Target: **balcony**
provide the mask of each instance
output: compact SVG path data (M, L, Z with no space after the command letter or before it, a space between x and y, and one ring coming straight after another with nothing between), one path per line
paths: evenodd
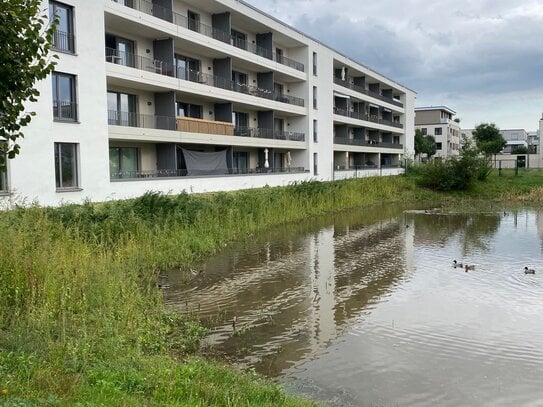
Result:
M124 180L145 180L161 178L176 178L189 176L187 169L162 169L160 170L149 170L127 171L116 172L110 174L110 179L115 181ZM215 170L210 170L209 174L192 175L189 177L219 177L245 175L257 175L297 173L303 173L307 171L302 167L289 167L267 168L258 167L256 168L232 168L225 172L218 172Z
M403 107L403 104L395 99L384 96L379 93L371 91L359 86L355 85L351 83L349 78L343 80L340 78L334 77L334 83L347 88L354 90L358 92L366 95L380 100L394 105L399 107Z
M304 107L304 99L288 95L272 90L260 88L256 86L235 82L230 79L193 70L178 69L178 67L160 60L145 57L118 51L118 50L106 47L105 52L106 62L129 67L170 77L228 90L297 106Z
M241 41L233 36L229 33L202 23L200 21L192 19L146 0L112 0L113 2L122 4L146 14L171 22L176 25L202 34L208 37L216 39L222 42L227 43L237 48L245 50L253 54L261 56L269 59L302 72L305 72L304 64L279 54L246 41Z
M287 132L264 128L255 128L239 126L235 127L232 123L200 119L188 117L173 117L139 114L128 112L122 112L114 110L108 110L108 124L118 126L170 130L176 131L209 134L268 139L294 141L305 141L305 134L296 132Z
M58 30L56 30L53 34L52 48L55 50L68 52L73 53L75 50L74 41L74 37L73 33L69 33Z
M361 112L354 112L346 109L334 108L334 114L352 118L360 120L368 121L398 128L403 128L403 125L400 123L380 118L378 115L372 114L368 114Z
M348 145L357 146L365 146L383 148L403 149L403 145L398 143L384 142L376 140L368 140L353 138L354 139L343 137L334 137L334 144Z

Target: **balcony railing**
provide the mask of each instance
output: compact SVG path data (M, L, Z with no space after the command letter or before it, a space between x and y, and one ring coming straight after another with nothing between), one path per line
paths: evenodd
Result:
M61 121L77 121L77 104L73 102L69 101L63 101L53 100L53 114L54 120Z
M166 62L116 50L111 48L106 47L105 52L106 61L112 63L162 75L176 78L232 91L302 107L304 106L304 99L284 94L271 89L265 89L250 85L233 81L231 79L213 75L193 70L187 70Z
M268 168L258 167L256 168L232 168L222 172L215 169L209 171L209 173L204 173L206 172L198 169L198 175L189 175L190 171L183 169L140 170L134 171L122 171L109 174L111 180L146 180L160 178L174 178L191 176L192 177L210 177L221 176L254 175L288 173L303 173L307 171L302 167L284 167Z
M305 134L296 132L288 132L264 128L255 128L240 126L234 127L234 135L244 137L250 137L270 139L280 140L297 141L305 141Z
M230 32L227 32L202 23L198 20L192 19L171 10L155 4L147 0L112 0L113 2L123 4L131 8L156 17L174 24L202 34L208 37L216 39L252 53L275 61L281 64L295 69L304 73L305 68L302 63L286 57L281 54L277 54L271 50L256 45L232 36Z
M338 137L334 137L334 144L348 145L361 146L366 146L384 148L403 149L403 145L398 143L386 142L375 140L368 140L357 138Z
M334 83L347 88L354 90L358 92L375 98L394 105L399 107L403 107L403 103L400 102L393 98L388 97L384 96L377 92L371 91L357 85L351 84L349 77L345 80L340 78L334 77Z
M56 50L72 52L72 54L75 50L74 41L74 37L73 33L69 33L57 30L53 34L52 48Z
M394 165L396 164L383 165L379 166L375 164L368 164L366 165L353 165L349 166L341 165L335 165L334 168L335 171L347 171L368 170L392 169L401 168L402 167L398 164Z
M343 116L372 122L376 123L390 126L398 128L403 128L403 125L400 123L380 118L375 114L368 114L361 112L354 112L346 109L334 108L334 113Z
M256 128L237 126L236 128L232 123L208 120L186 117L171 117L140 114L129 112L124 112L113 110L108 110L108 124L117 126L172 130L195 133L212 134L245 137L251 137L269 139L293 141L305 141L305 134L297 132L289 132L263 128Z

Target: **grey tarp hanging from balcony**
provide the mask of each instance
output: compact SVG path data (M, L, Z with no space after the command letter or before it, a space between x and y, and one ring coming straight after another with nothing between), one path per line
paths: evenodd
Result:
M187 172L187 176L204 175L221 175L228 174L229 170L227 164L227 150L224 150L216 152L202 152L184 149L182 150L185 160Z

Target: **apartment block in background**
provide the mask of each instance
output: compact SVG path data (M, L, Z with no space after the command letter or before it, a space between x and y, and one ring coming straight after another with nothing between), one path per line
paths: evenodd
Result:
M460 144L461 142L460 136L461 134L460 123L454 120L455 111L445 106L431 107L419 107L415 108L415 129L420 129L424 135L430 135L435 137L436 145L436 153L435 157L442 157L459 156L461 148Z

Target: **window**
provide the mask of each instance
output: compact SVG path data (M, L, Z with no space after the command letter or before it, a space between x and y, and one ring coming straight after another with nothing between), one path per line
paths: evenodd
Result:
M279 63L283 63L283 50L279 48L276 48L276 61Z
M134 41L113 35L107 33L105 37L106 51L106 61L118 64L125 66L134 67L136 66L136 57L134 53L135 48Z
M189 80L195 82L199 82L200 76L200 61L192 58L175 54L175 64L176 68L177 78L185 80Z
M78 160L77 155L78 145L74 143L54 143L55 151L55 170L56 186L57 190L68 189L74 189L78 188Z
M313 156L313 161L314 167L313 169L314 175L318 175L318 153L314 153Z
M49 1L49 17L51 21L56 17L58 20L58 25L53 35L53 42L52 47L57 50L72 52L75 52L74 41L73 18L73 8L69 6L53 1Z
M317 76L317 53L315 52L313 52L313 75L316 76Z
M246 34L243 33L233 29L231 31L231 37L232 45L238 48L247 50L247 45Z
M110 178L132 178L136 177L139 170L139 152L138 148L132 147L109 147Z
M241 128L248 127L248 115L247 113L239 112L235 112L235 110L232 114L232 122L236 128L241 127Z
M200 32L200 16L199 14L192 11L188 10L187 15L188 19L187 23L187 27L188 29L193 31Z
M284 119L278 118L274 118L274 135L277 139L277 137L282 138L284 137Z
M202 119L202 106L198 105L179 102L177 102L177 116L180 117L188 117Z
M442 144L441 142L437 142L436 145L436 149L438 150L442 150Z
M107 92L108 114L108 125L115 125L136 127L138 121L136 111L136 96L133 95L115 92Z
M242 152L234 151L233 154L233 162L232 164L233 168L233 172L237 174L243 174L248 172L248 165L249 161L247 152Z
M313 86L313 108L316 109L317 109L317 87L315 86Z
M435 133L433 134L438 135L442 135L442 129L441 127L437 127L436 129L435 127Z
M427 135L427 128L421 128L422 135Z
M7 176L7 158L5 161L6 166L4 170L0 170L0 194L8 191Z
M317 120L313 120L313 140L314 142L318 142L317 125Z
M53 104L53 116L55 120L64 121L77 121L77 110L75 84L75 75L54 72L52 76Z

